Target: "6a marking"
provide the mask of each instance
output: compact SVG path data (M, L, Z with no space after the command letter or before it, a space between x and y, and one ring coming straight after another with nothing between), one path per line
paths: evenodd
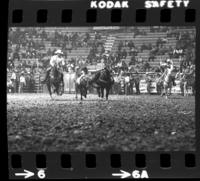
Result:
M131 176L136 179L141 178L141 179L145 178L149 178L148 174L146 170L138 171L140 170L133 170L133 172L131 173L127 172L123 170L120 170L120 173L113 173L112 176L118 176L122 179L126 178Z

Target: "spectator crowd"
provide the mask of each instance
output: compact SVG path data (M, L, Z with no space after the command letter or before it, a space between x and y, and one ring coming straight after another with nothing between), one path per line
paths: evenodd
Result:
M33 91L36 82L35 78L37 74L44 74L49 64L49 60L57 48L62 49L66 62L66 71L68 71L68 67L74 68L77 66L95 65L101 63L109 65L115 74L122 75L122 72L128 73L145 72L158 72L160 67L151 66L151 62L155 61L156 57L168 54L170 58L178 58L180 61L180 70L195 63L195 33L191 33L186 30L180 32L178 27L155 27L151 26L149 32L152 33L165 32L166 36L163 38L158 38L156 44L146 43L142 43L141 46L136 46L134 42L134 38L141 37L145 37L147 33L144 28L130 27L127 31L127 28L123 28L112 32L113 34L117 32L116 39L119 35L119 33L130 32L133 34L133 39L129 40L119 40L118 42L116 51L107 51L104 46L106 39L110 32L108 31L77 32L66 32L57 30L50 32L43 28L10 28L9 31L8 50L7 73L9 76L7 83L8 88L12 87L12 92L23 92L25 89L29 92ZM82 56L72 57L68 58L68 54L73 50L78 50L81 48L86 48L90 50L86 57ZM176 47L167 46L170 38L176 38ZM141 56L143 51L148 51L149 55L147 59ZM129 61L127 61L127 56L131 57Z

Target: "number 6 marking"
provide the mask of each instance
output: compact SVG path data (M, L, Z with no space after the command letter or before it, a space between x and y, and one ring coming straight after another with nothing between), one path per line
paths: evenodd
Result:
M39 170L37 174L40 179L44 179L46 176L45 172L42 168L41 170Z

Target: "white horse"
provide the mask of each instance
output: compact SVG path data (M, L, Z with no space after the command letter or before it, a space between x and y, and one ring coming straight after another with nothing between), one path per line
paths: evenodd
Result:
M168 99L168 95L172 94L171 93L171 91L173 84L172 75L173 67L173 63L168 64L170 63L166 64L163 64L164 68L165 66L165 70L164 72L159 79L159 81L162 81L163 83L163 90L161 96L165 95L165 98Z

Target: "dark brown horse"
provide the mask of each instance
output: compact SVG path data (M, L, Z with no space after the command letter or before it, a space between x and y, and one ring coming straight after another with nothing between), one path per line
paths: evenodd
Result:
M50 70L50 71L46 81L47 88L52 99L52 93L56 93L58 95L62 95L63 93L64 87L63 78L63 74L56 66L54 67Z
M107 69L109 68L105 68L101 70L96 73L94 77L93 77L89 83L94 87L97 88L97 92L99 97L103 98L104 96L104 88L106 91L106 100L108 100L108 98L109 92L111 88L114 83L114 79L111 74L109 70Z

